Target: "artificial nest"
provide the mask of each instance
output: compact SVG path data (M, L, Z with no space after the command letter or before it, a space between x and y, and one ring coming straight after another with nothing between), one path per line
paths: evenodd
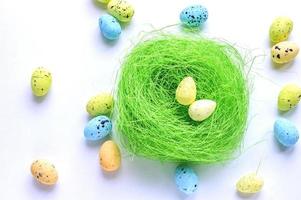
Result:
M162 161L192 162L199 163L214 163L228 160L234 157L234 153L240 145L245 131L248 111L249 94L244 61L239 53L234 47L227 43L201 37L181 36L165 34L138 43L125 58L119 73L117 92L117 126L119 137L123 146L130 152L135 155ZM194 77L197 88L197 99L211 99L217 102L217 107L212 116L202 122L195 122L188 116L188 107L180 105L175 98L176 89L181 80L188 76Z

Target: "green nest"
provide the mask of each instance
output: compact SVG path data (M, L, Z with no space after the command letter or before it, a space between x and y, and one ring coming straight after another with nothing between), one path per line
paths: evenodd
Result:
M130 152L135 155L157 160L164 161L207 163L214 163L228 160L234 158L234 153L240 145L244 134L247 120L249 95L245 72L244 71L245 63L241 56L235 48L229 44L199 37L190 37L170 35L162 35L142 42L135 46L131 52L126 57L122 65L118 80L117 97L117 125L119 139L124 147ZM211 99L217 102L217 107L214 113L209 118L202 122L195 122L188 116L188 107L180 105L175 98L176 89L181 80L187 76L193 77L197 86L197 99Z

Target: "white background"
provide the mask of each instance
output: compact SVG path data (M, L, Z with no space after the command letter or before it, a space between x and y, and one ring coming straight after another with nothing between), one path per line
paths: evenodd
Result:
M186 198L176 190L173 178L175 165L129 157L123 154L122 167L118 173L112 175L104 174L98 165L98 155L99 143L92 144L86 142L83 136L83 130L88 118L84 108L88 99L102 90L112 90L121 60L126 50L141 31L150 29L151 25L157 28L177 23L181 9L193 3L201 3L209 9L209 18L202 32L212 37L223 38L251 51L253 56L259 56L252 69L253 81L248 129L244 142L243 154L234 161L224 164L195 167L200 177L199 191L186 199L226 200L234 200L243 198L235 192L235 183L242 174L255 171L261 160L263 161L258 173L264 177L265 185L261 193L248 199L275 200L298 200L300 192L301 168L301 148L299 142L293 150L285 151L281 150L273 138L272 128L274 120L279 116L276 105L278 93L283 84L294 81L300 84L300 55L293 63L280 69L272 65L269 55L268 29L273 18L279 15L289 15L294 21L295 25L290 40L301 44L301 21L300 2L296 0L253 1L231 0L205 0L201 2L189 0L130 0L135 7L136 12L132 22L124 26L120 39L116 42L108 42L101 37L98 28L98 19L107 10L94 4L92 0L0 0L0 156L0 200L58 200L141 199L148 200L155 199L174 200ZM29 170L32 160L42 158L51 160L59 171L59 182L54 188L42 187L34 181ZM47 67L53 73L53 84L49 95L41 100L33 98L30 87L30 78L32 70L39 66ZM295 122L300 129L301 107L284 116Z

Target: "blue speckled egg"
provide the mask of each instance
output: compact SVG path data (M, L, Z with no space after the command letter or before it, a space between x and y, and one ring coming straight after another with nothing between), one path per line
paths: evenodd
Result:
M176 185L179 190L187 195L189 195L196 191L198 186L198 177L194 170L190 167L185 165L180 165L176 168L175 175L175 179Z
M295 125L290 121L286 119L282 118L278 119L277 119L274 124L274 130L275 136L279 143L283 145L285 147L290 147L294 146L297 142L299 138L299 134L297 129Z
M92 140L94 141L102 139L108 135L111 132L112 128L112 123L110 119L108 117L104 116L97 116L89 121L84 130L84 135L87 140Z
M99 18L99 26L100 30L104 37L110 40L114 40L118 39L121 33L121 27L118 21L112 16L108 14L105 14Z
M202 25L208 18L208 13L207 9L203 6L199 5L195 5L187 7L185 9L184 8L180 14L180 19L182 23L190 27L198 27Z

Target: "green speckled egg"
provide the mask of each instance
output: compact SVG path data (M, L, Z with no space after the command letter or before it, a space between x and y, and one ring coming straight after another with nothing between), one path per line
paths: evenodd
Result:
M52 81L52 77L50 72L46 69L42 67L39 67L33 71L31 79L31 85L32 91L35 96L43 96L47 94L51 86Z
M94 117L96 116L109 114L111 111L113 107L113 98L111 94L106 92L103 92L98 95L91 98L88 102L86 106L86 109L90 116Z
M293 28L293 22L290 18L286 17L277 17L272 23L270 27L269 33L270 35L270 40L274 43L278 43L287 40Z
M299 102L301 98L301 89L298 85L294 84L286 84L281 90L278 97L278 109L282 111L287 111L295 107Z
M129 22L134 14L134 10L133 6L126 1L124 0L112 0L108 3L107 7L108 11L112 16L116 17L119 21L124 22Z

